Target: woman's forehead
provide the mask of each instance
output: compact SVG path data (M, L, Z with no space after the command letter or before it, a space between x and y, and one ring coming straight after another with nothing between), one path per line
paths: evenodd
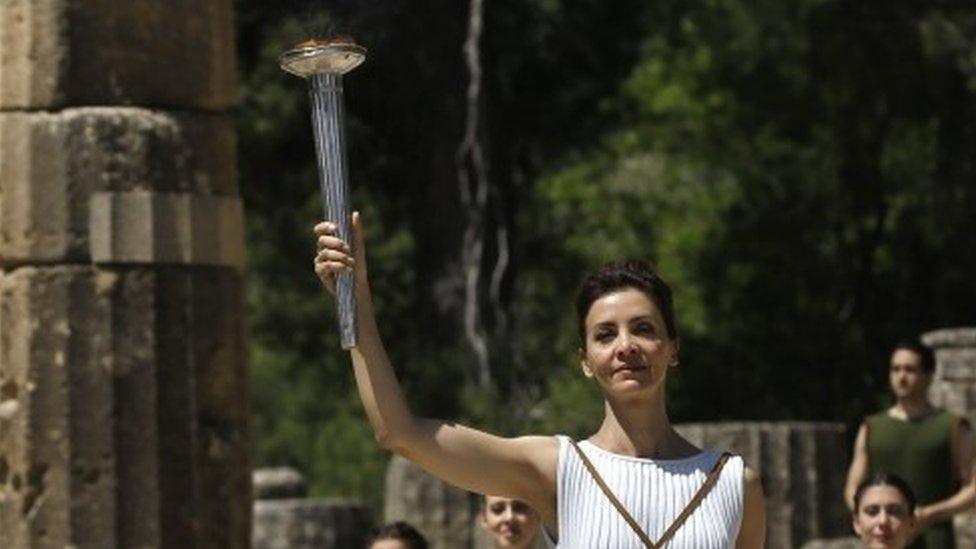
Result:
M892 353L890 361L892 366L909 367L913 367L920 368L922 363L922 358L914 351L907 349L897 349Z
M516 500L509 498L501 496L496 496L486 495L485 498L486 502L490 504L493 503L502 503L515 502Z
M643 292L634 288L625 288L603 295L592 303L586 317L586 323L590 325L610 321L629 320L636 317L651 317L656 320L661 320L661 315L655 303Z
M895 487L887 485L880 485L867 488L862 496L862 505L870 500L873 503L885 503L904 502L906 497Z

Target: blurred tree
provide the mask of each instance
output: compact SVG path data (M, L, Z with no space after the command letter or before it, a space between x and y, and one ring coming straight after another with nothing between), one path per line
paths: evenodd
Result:
M852 421L885 398L882 364L892 340L944 325L969 324L976 316L974 292L976 221L976 7L961 3L864 0L684 0L601 2L594 0L493 0L484 3L481 49L480 131L493 200L484 211L482 272L490 274L498 260L498 228L506 227L510 259L502 277L482 276L477 289L492 367L489 384L474 384L474 355L463 341L462 237L466 220L459 193L456 158L464 127L468 78L462 50L469 16L467 2L350 1L265 3L238 1L241 84L240 117L241 183L248 213L249 295L257 462L294 464L309 473L315 493L378 497L385 455L376 448L353 391L347 356L337 346L330 307L311 271L310 227L320 215L305 86L277 68L276 56L309 35L348 31L371 50L367 62L347 78L348 137L355 204L365 212L373 284L384 336L418 413L467 419L506 433L529 429L582 435L595 426L601 407L592 385L578 374L576 323L572 296L581 275L607 259L634 255L654 259L675 289L684 356L669 393L674 419L808 418Z
M635 255L655 258L676 287L686 360L671 395L677 418L824 418L849 420L877 405L887 386L880 374L892 342L944 325L972 322L976 308L970 277L976 270L973 256L961 252L974 246L976 194L972 157L976 151L972 65L974 7L950 4L922 9L914 2L809 1L790 4L725 0L685 3L669 17L670 27L647 34L643 55L617 97L615 113L619 124L587 159L542 181L537 210L550 211L533 233L563 242L538 251L539 257L564 257L590 267L608 256ZM569 292L569 281L539 285L555 288L546 297ZM558 276L540 265L534 276L548 282ZM568 322L559 325L559 334L570 334Z

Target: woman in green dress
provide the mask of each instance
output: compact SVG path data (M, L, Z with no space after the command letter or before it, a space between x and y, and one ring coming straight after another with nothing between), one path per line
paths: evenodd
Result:
M910 545L911 549L954 549L956 545L952 520L953 515L971 510L976 494L972 480L973 452L972 433L966 420L934 405L928 400L928 389L934 378L935 365L931 350L911 341L896 344L890 358L889 381L895 403L890 408L867 417L862 424L857 435L845 492L846 503L853 509L854 489L866 478L880 472L897 475L912 487L917 503L915 513L916 525L919 535Z

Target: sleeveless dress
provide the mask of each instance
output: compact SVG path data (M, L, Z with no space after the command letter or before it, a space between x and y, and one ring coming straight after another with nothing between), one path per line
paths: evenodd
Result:
M611 453L583 440L579 445L614 494L653 541L657 541L702 485L722 453L706 450L688 458L673 460L658 460L632 457ZM596 549L643 549L641 541L613 506L591 476L565 436L557 436L559 443L557 474L557 498L558 544L554 543L546 531L544 537L549 548ZM725 465L717 482L698 507L678 530L666 547L670 549L724 549L734 547L742 521L744 490L744 464L741 457L733 456Z
M866 419L869 474L880 472L895 474L905 480L914 491L918 504L924 505L948 498L960 488L953 472L951 450L953 433L961 419L942 409L916 420L902 420L891 417L886 411L872 415ZM909 548L914 549L953 549L956 545L952 521L942 521L931 525Z

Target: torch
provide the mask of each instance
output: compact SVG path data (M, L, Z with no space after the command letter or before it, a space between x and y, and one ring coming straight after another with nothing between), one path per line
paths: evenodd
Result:
M281 55L279 62L283 70L306 79L308 84L320 187L325 218L337 226L339 236L351 246L351 220L348 202L349 190L345 151L342 76L365 61L366 50L349 38L341 37L328 40L313 40L302 43ZM339 273L336 280L337 309L342 347L347 350L356 346L356 304L354 290L354 278L352 273Z

